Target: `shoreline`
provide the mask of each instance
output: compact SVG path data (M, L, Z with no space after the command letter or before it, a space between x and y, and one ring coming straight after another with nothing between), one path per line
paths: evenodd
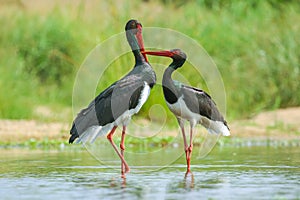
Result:
M234 143L241 142L246 143L251 141L272 143L286 143L290 141L296 144L300 144L300 107L281 109L273 111L264 112L257 115L251 119L247 119L231 122L229 123L231 131L231 136L227 137L222 137L219 139L220 143ZM12 144L23 144L32 142L33 143L45 143L49 142L53 144L67 144L69 133L70 124L66 123L52 122L49 123L32 120L16 120L0 119L0 146ZM163 133L162 137L159 134L158 138L176 137L178 134L178 129L174 128L169 128ZM204 129L197 125L198 130ZM142 132L147 132L148 127ZM144 134L143 137L148 136Z

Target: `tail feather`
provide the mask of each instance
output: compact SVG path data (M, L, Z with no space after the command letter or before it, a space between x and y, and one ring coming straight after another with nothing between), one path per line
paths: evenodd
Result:
M87 129L84 133L80 135L78 141L77 139L77 143L90 143L92 144L99 136L104 135L108 132L113 128L113 124L108 124L104 126L93 126Z
M230 136L230 131L226 123L220 122L222 121L218 121L216 122L211 122L210 126L208 127L207 128L208 132L212 134L220 134L220 133L224 136Z
M103 126L93 126L89 128L81 135L80 134L79 140L78 138L77 143L93 143L98 136L98 133L101 131L102 127Z
M75 139L79 137L78 131L77 130L75 126L75 125L74 123L70 131L71 137L69 138L69 142L70 144L74 142Z

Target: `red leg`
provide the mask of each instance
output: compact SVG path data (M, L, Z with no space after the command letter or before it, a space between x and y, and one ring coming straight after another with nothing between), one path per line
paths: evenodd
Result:
M107 136L107 138L113 147L116 152L120 158L125 167L125 173L128 172L129 172L129 167L127 163L124 159L124 158L119 151L112 138L115 131L117 127L118 126L114 126L113 128Z
M125 138L126 130L126 126L123 126L123 128L122 133L120 146L121 152L122 157L124 158L125 145L124 146ZM122 176L124 176L125 170L125 165L122 161L121 164L121 172Z
M193 139L193 128L195 127L191 125L190 130L190 144L188 148L188 154L187 152L188 156L187 160L188 164L188 167L187 172L190 172L190 162L192 153L193 145L192 141Z
M186 157L186 160L188 169L189 169L188 154L188 148L186 138L184 127L184 124L182 120L178 118L177 119L181 129L184 143L184 149Z
M188 148L187 145L185 131L183 126L181 129L183 137L184 143L184 150L186 154L187 157L187 152Z

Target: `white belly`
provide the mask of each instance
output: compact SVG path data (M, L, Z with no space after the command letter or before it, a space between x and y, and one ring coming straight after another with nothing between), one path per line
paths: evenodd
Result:
M201 121L202 116L198 114L191 112L186 105L183 99L183 96L181 96L176 103L172 104L167 103L167 105L172 112L178 117L185 119L191 122L195 122L195 124Z
M206 128L207 128L210 133L214 133L217 134L221 133L225 136L229 136L230 134L229 130L228 129L224 124L224 123L220 121L216 121L208 119L208 118L197 113L194 113L191 111L189 109L186 105L183 99L183 96L181 96L176 103L172 104L167 103L167 105L172 112L178 117L182 119L188 120L191 124L192 127L199 123L200 124Z

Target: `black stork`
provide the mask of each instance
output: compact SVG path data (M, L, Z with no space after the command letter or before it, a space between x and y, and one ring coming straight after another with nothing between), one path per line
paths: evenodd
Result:
M212 99L205 91L189 86L183 84L171 78L173 72L182 66L185 62L187 57L185 53L179 49L175 49L168 51L147 51L143 53L151 55L170 57L173 61L164 72L162 81L164 97L166 101L168 107L173 113L177 119L182 132L187 164L187 173L190 172L190 162L193 146L192 142L193 130L196 124L201 124L211 133L221 134L225 136L229 136L230 132L227 123L221 113L219 112L215 103ZM184 122L185 120L189 121L190 125L190 138L189 145L188 147L184 128Z
M131 48L135 58L135 67L125 76L111 85L99 94L85 109L81 110L73 122L70 132L71 136L68 143L73 143L76 138L79 138L78 141L84 142L93 142L99 135L103 135L108 133L107 138L120 158L121 160L121 171L122 177L125 177L125 173L129 172L129 167L124 158L124 152L125 148L124 143L126 131L126 127L134 114L138 113L142 106L146 101L150 93L150 90L154 85L156 81L156 74L148 62L147 57L140 52L145 50L144 49L142 34L142 25L136 20L129 20L125 27L127 40ZM113 135L117 127L122 125L123 126L120 147L120 152L118 149L113 140Z

